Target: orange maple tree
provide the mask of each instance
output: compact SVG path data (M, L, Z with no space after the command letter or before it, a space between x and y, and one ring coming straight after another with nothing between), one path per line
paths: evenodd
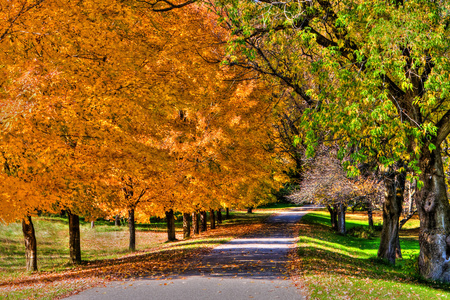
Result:
M175 211L190 213L200 210L252 206L268 199L277 167L275 154L263 149L271 122L269 118L270 104L261 100L270 96L262 85L249 77L241 81L234 80L239 70L210 61L220 61L224 52L223 45L228 35L203 6L192 6L158 15L151 6L134 6L122 1L86 1L75 3L68 1L18 1L0 11L0 60L4 66L0 70L4 76L0 92L1 158L3 168L0 174L1 184L0 218L6 223L22 219L27 226L38 210L57 212L64 208L69 214L71 262L80 263L79 215L91 220L125 211L129 214L130 232L130 249L134 250L134 213L141 222L150 215L164 215L170 219ZM28 227L23 233L36 244L32 231ZM35 246L26 250L31 258L36 256ZM169 227L169 239L174 239L173 226Z

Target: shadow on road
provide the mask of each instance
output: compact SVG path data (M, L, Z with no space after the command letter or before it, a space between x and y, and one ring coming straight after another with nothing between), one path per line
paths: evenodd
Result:
M293 229L302 216L315 207L311 206L294 208L269 217L266 224L263 229L255 233L231 241L215 248L209 253L200 259L191 263L189 269L172 278L192 276L205 276L229 278L241 278L264 279L279 279L287 276L286 271L287 255L290 249L295 246L297 234Z
M68 299L75 300L86 299L113 300L126 298L139 299L171 299L198 300L202 299L229 300L247 299L252 298L263 300L282 299L304 299L297 287L290 281L286 271L287 255L290 249L296 246L296 223L309 211L316 207L303 207L289 210L270 217L263 228L254 233L218 246L207 254L197 258L192 258L181 266L175 267L173 273L166 273L159 276L150 276L127 282L113 282L106 286L85 291Z

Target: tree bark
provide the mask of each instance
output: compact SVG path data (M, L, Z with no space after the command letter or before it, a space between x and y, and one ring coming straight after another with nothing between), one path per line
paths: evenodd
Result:
M391 174L384 179L385 191L385 200L383 204L383 225L378 252L378 258L384 259L395 265L395 257L401 257L401 252L399 240L399 219L401 215L403 202L404 198L403 197L406 180L406 173L403 172L398 174Z
M408 214L411 214L413 211L416 212L416 210L413 210L414 204L414 200L413 198L416 193L417 184L417 180L415 179L411 182L412 181L408 181Z
M437 280L446 282L450 282L450 266L449 262L450 248L450 228L449 224L450 216L450 208L447 196L445 179L447 175L444 173L440 147L430 152L426 143L422 148L423 152L419 161L419 166L422 172L420 176L423 186L418 193L416 200L416 204L419 215L420 221L419 243L420 247L419 262L419 269L422 276L428 279Z
M95 221L91 221L91 228L92 230L95 226Z
M198 212L193 212L192 215L193 232L193 235L198 235L199 233L199 219Z
M71 213L68 209L67 211L69 222L69 241L70 259L73 264L80 264L81 262L81 248L80 235L79 216Z
M217 224L222 224L222 220L223 220L221 209L219 208L217 211Z
M337 216L338 205L334 204L336 205L332 205L334 206L327 205L327 208L330 214L330 219L332 230L337 231L338 231L338 227Z
M227 206L226 210L226 214L225 215L226 219L229 219L230 218L229 209Z
M370 229L373 229L374 228L373 215L372 207L369 207L367 212L368 216L368 224Z
M346 212L347 207L343 203L339 203L338 206L338 217L338 232L342 234L346 234L345 214Z
M165 212L167 225L168 241L174 241L176 240L175 231L175 226L174 213L172 209L169 209L171 210Z
M130 208L129 210L128 208L128 217L129 237L129 250L131 251L135 251L136 249L136 241L135 222L135 212L134 208Z
M400 241L399 237L397 234L396 245L396 258L399 259L403 258L402 255Z
M38 270L37 265L37 244L36 240L34 227L30 215L22 220L22 229L24 237L25 248L26 264L26 270L29 272L33 272Z
M206 211L201 211L200 214L200 231L203 232L207 230L207 216Z
M210 209L210 229L214 229L216 228L215 219L215 211L212 209Z
M252 212L253 214L253 206L251 206L247 208L247 213L251 214Z
M117 215L115 217L115 226L120 226L120 217L121 216Z
M190 218L190 214L188 213L183 213L183 239L185 239L189 238L191 234L190 235L191 229Z

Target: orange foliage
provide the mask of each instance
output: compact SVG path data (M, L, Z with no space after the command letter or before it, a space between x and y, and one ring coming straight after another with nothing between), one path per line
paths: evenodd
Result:
M201 6L191 6L162 14L152 12L152 7L134 6L125 1L83 1L75 4L69 1L32 1L16 0L7 8L0 11L0 44L3 80L0 92L0 161L2 168L0 175L0 219L8 223L39 210L55 211L65 208L91 219L113 215L134 207L143 221L150 215L162 216L167 209L189 212L200 209L250 206L266 200L271 188L277 184L273 179L277 165L274 154L264 150L271 124L268 87L251 79L235 81L238 70L209 61L222 59L227 32L218 27L215 19Z

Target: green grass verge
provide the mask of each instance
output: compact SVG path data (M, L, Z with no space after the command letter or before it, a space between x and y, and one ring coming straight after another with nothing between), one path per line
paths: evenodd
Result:
M417 237L417 221L413 220L400 234L403 259L398 259L395 266L379 261L376 257L380 239L376 237L367 239L339 235L331 231L328 212L317 211L303 217L299 236L297 268L308 289L312 299L445 299L450 298L450 285L427 281L420 278L417 273L417 256L419 252L419 247ZM367 227L367 219L361 214L347 214L347 220L346 225L348 229L358 226Z

